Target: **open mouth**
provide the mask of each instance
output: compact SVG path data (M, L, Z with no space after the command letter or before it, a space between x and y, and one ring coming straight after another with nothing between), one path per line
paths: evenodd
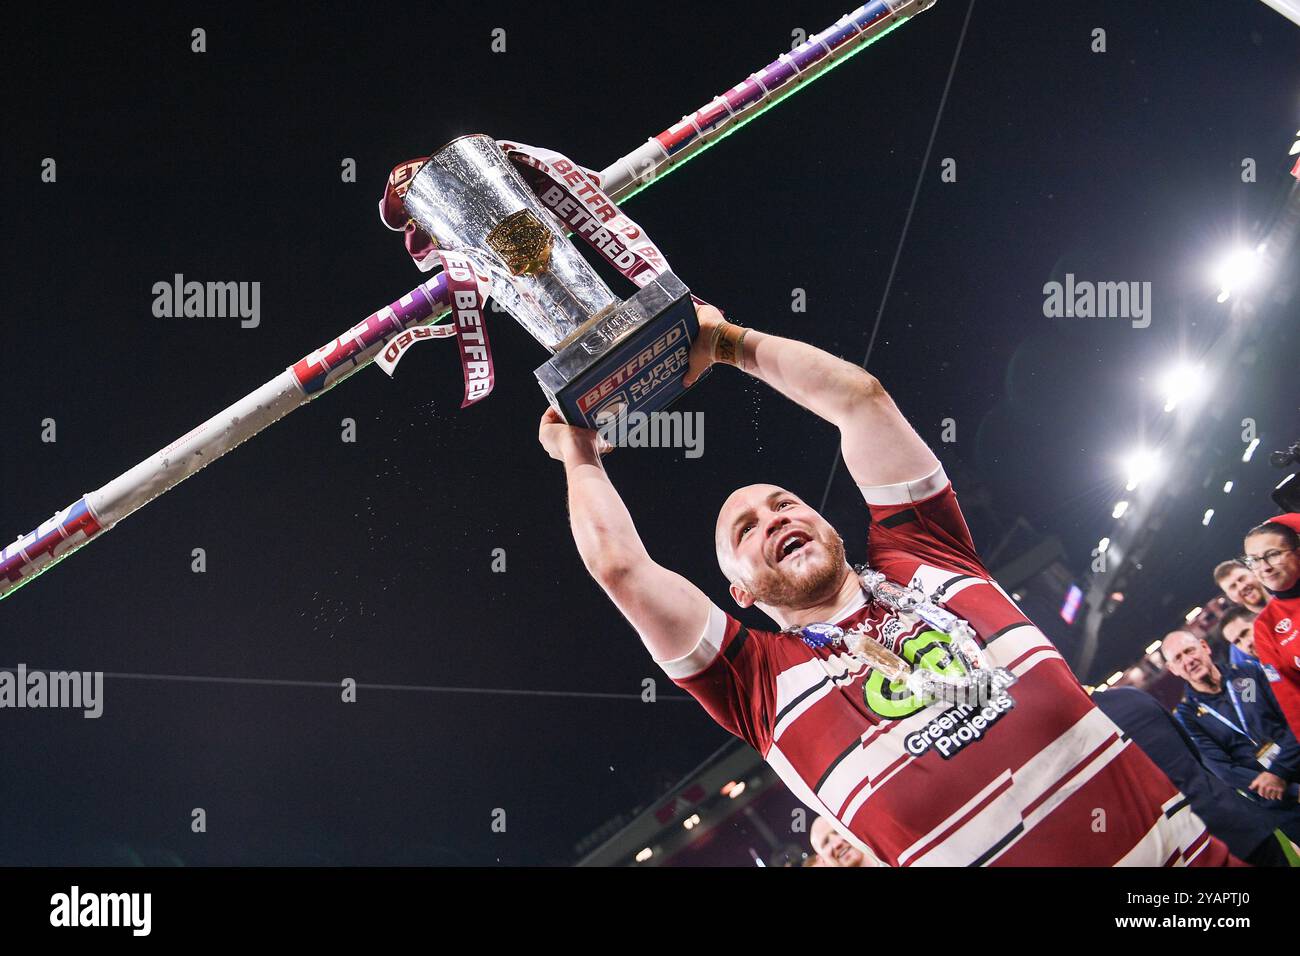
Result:
M777 540L774 550L776 563L779 563L791 555L802 549L812 540L811 536L801 531L790 531L783 535Z

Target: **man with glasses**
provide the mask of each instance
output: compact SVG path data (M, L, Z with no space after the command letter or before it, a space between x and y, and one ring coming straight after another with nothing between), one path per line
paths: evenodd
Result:
M1292 731L1300 734L1300 512L1278 516L1252 529L1245 538L1243 562L1254 572L1271 596L1254 623L1255 650L1261 664L1272 667L1280 678L1272 687Z

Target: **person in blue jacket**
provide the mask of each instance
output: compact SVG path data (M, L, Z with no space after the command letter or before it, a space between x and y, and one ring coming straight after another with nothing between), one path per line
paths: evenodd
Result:
M1300 856L1292 847L1286 835L1278 832L1275 814L1256 804L1207 769L1194 743L1179 722L1150 694L1132 687L1116 687L1092 694L1092 700L1170 779L1184 794L1209 831L1227 845L1235 856L1255 866L1281 867L1300 866Z
M1169 670L1188 684L1174 713L1196 745L1211 771L1273 814L1277 827L1294 840L1300 841L1300 743L1289 728L1263 669L1256 660L1242 660L1223 669L1216 665L1206 642L1188 631L1174 631L1162 641L1162 652Z

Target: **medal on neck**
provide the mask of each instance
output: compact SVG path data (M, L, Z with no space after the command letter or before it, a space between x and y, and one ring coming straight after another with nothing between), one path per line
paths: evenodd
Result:
M949 677L927 669L914 670L903 658L864 634L847 637L843 629L833 624L819 622L785 628L782 633L796 637L812 649L843 645L847 651L890 680L904 683L912 693L928 702L983 703L1016 681L1016 677L1004 668L992 667L969 624L917 589L896 584L864 564L853 568L868 598L888 608L905 621L921 620L951 638L950 652L964 665L965 675Z

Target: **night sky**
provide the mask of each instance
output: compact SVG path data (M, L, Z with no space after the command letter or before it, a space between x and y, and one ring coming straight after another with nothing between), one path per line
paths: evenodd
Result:
M507 314L489 316L498 383L491 398L463 412L455 345L439 341L411 351L392 380L371 368L257 436L0 605L0 664L111 673L100 720L65 711L0 711L0 863L373 864L567 864L583 835L651 800L728 738L656 669L630 627L585 573L568 530L562 469L535 442L544 401L532 374L546 354ZM9 83L1 157L5 415L0 426L0 528L6 542L154 452L423 279L375 209L390 167L471 131L553 148L599 169L788 49L793 29L821 30L846 7L809 1L797 15L777 4L541 6L413 5L390 17L362 5L298 9L281 19L213 4L164 17L18 14L0 40ZM978 544L988 549L1018 516L1061 540L1080 581L1124 482L1115 462L1160 415L1152 381L1177 354L1207 358L1234 413L1204 423L1208 453L1103 642L1090 681L1126 663L1210 593L1209 568L1241 550L1241 531L1274 512L1266 452L1300 438L1295 382L1296 322L1270 314L1266 341L1241 355L1204 355L1227 319L1204 272L1228 242L1259 235L1291 184L1286 153L1300 119L1300 30L1259 2L982 2L972 15L869 365L953 472L979 484L989 506L967 511ZM737 322L808 341L857 362L866 351L968 5L943 1L628 203L686 283ZM624 448L606 460L653 556L728 601L712 552L713 517L730 489L771 480L818 502L838 451L835 430L739 372L721 368L677 407L705 412L705 453ZM1043 283L1069 272L1088 280L1152 282L1153 323L1043 317ZM152 285L179 273L192 280L261 282L261 325L245 330L237 318L154 318ZM865 506L840 467L825 512L855 552L866 539ZM1238 405L1258 420L1262 451L1242 466ZM1237 482L1233 496L1201 494L1202 475ZM362 684L356 704L339 701L343 677ZM1241 183L1242 157L1257 159L1259 182ZM42 158L57 159L57 183L40 182ZM191 28L207 30L207 53L191 53ZM1107 53L1090 52L1093 28L1107 30ZM939 181L943 158L957 160L957 182ZM207 833L190 832L193 808L207 811ZM357 183L340 182L343 159L356 159ZM640 701L643 679L657 680L658 702ZM206 549L207 573L191 572L192 549ZM340 441L342 419L356 420L357 441ZM44 418L56 420L57 442L40 441ZM506 30L506 53L490 51L495 27ZM791 312L794 288L806 290L807 312ZM506 550L506 573L491 571L495 548ZM939 441L949 416L958 440Z

